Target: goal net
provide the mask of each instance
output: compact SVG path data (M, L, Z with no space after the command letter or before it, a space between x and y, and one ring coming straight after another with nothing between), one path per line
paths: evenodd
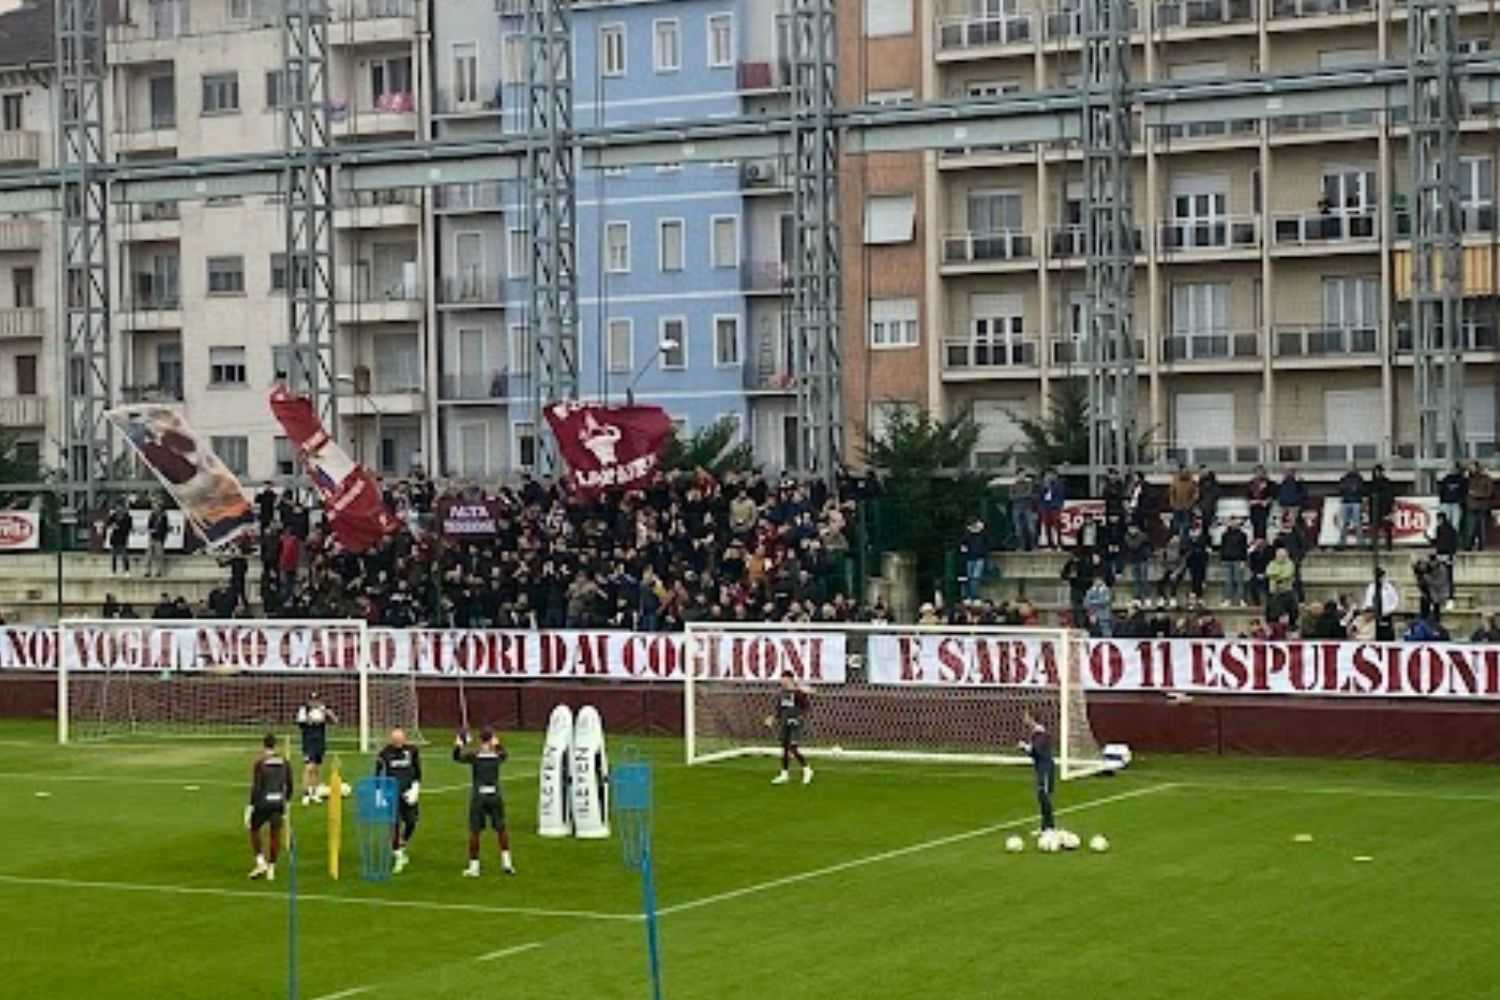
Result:
M359 749L368 752L372 734L402 726L413 739L420 739L418 705L414 676L409 673L388 673L374 670L368 627L358 620L131 621L96 619L66 619L59 624L58 733L59 743L141 735L156 737L215 737L284 732L295 723L296 709L316 693L340 720L329 735L335 740L357 737Z
M1059 629L936 626L796 625L689 623L684 714L689 765L750 755L780 755L779 740L770 723L781 674L788 670L812 689L801 736L803 754L851 759L1030 764L1018 742L1031 739L1028 717L1047 727L1062 777L1067 780L1107 769L1090 725L1083 685L1089 647L1083 634Z

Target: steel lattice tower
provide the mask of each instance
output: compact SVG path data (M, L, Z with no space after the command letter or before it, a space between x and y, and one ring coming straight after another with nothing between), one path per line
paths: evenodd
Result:
M1087 315L1085 352L1090 412L1090 477L1096 489L1106 467L1130 468L1136 460L1136 355L1132 324L1132 288L1136 242L1132 212L1131 155L1131 110L1129 92L1130 6L1127 0L1086 0L1084 14L1082 134Z
M1466 451L1461 233L1457 143L1461 110L1458 80L1453 68L1456 49L1456 0L1412 0L1408 16L1411 146L1411 316L1415 365L1415 391L1419 414L1417 470L1428 489L1441 474L1445 463L1460 459Z
M543 407L557 401L578 398L579 321L577 259L577 198L571 0L527 0L528 91L527 188L532 254L529 327L537 421L536 432L538 469L544 476L558 473L560 466L555 441L542 428Z
M831 116L837 100L835 0L794 0L794 209L797 242L793 269L796 376L799 428L803 442L802 469L811 475L831 480L838 473L842 453L840 307L841 299L839 202L838 198L839 138Z
M63 463L71 505L95 508L96 484L114 479L112 435L105 416L113 396L113 384L108 227L108 183L96 169L106 164L104 109L106 46L101 0L58 0L55 10L58 92L58 163L61 181L61 295L64 317L61 329L61 371L56 375L63 387Z
M335 245L333 182L333 166L327 155L330 144L328 89L328 5L322 0L286 0L283 37L282 101L289 163L284 183L286 236L287 290L291 369L286 375L294 391L308 394L326 430L337 437Z

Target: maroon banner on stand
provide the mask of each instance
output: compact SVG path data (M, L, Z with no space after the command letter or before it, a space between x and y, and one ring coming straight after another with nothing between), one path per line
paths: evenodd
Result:
M569 468L568 480L573 492L587 499L609 491L645 488L654 480L659 470L659 453L672 431L671 420L661 407L647 406L607 407L591 404L561 402L547 406L545 415L563 457Z
M367 470L353 462L324 429L308 398L291 394L284 384L278 384L270 396L270 408L298 451L305 473L321 497L333 534L340 544L353 552L362 552L374 546L384 537L399 530L399 522L386 507L376 483Z

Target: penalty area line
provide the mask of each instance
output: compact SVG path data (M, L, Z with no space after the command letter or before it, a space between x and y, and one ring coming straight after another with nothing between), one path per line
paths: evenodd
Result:
M359 986L332 993L321 995L313 1000L344 1000L344 998L352 997L372 990L373 986Z
M988 836L1036 822L1036 813L1018 818L857 858L820 868L774 879L663 908L658 913L662 916L689 911L867 866L884 862ZM1101 797L1056 810L1056 815L1063 816L1176 788L1176 783L1163 783Z
M493 961L522 953L542 947L542 942L530 942L498 950L478 957L475 961L484 962Z

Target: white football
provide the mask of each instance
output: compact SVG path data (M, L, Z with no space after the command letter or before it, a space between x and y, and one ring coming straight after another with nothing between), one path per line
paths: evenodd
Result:
M1017 853L1024 851L1024 841L1022 837L1018 835L1010 835L1005 842L1005 848L1008 852Z
M325 723L325 711L320 708L313 708L308 713L308 720L311 725L319 725Z
M329 786L325 784L319 784L315 789L316 796L320 798L326 797L329 793Z
M347 783L341 783L341 796L348 797L352 791L351 786Z
M1043 852L1048 853L1052 853L1060 850L1060 841L1055 830L1048 830L1042 832L1038 838L1038 849Z
M1076 834L1070 831L1059 831L1059 837L1062 848L1066 850L1074 850L1078 849L1081 843L1081 838Z
M1090 839L1089 846L1092 851L1102 853L1109 849L1109 842L1105 836L1101 834L1096 834Z

